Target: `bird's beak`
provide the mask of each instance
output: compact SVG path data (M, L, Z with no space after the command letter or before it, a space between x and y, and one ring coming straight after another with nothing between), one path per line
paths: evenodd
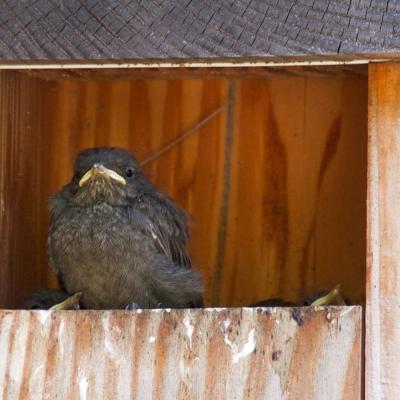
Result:
M57 310L63 310L78 309L79 307L79 301L82 295L82 292L78 292L73 295L62 302L57 304L53 306L49 309L50 311Z
M114 180L123 185L126 185L126 181L124 178L114 171L106 168L103 165L99 164L94 164L92 168L86 172L79 182L79 186L81 187L89 181L92 177L99 176L103 176L108 177Z
M341 291L341 286L339 283L335 288L326 295L315 300L311 305L311 307L323 306L332 305L346 305L346 303L344 299L343 298Z

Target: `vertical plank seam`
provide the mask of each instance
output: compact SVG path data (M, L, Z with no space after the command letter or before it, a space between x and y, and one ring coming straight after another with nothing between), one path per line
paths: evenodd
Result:
M233 142L234 138L233 134L234 122L234 106L236 95L236 80L229 80L229 85L227 103L227 111L224 160L222 199L220 208L218 230L218 240L214 279L214 285L212 293L212 301L213 305L218 305L220 298L220 288L222 273L222 269L226 246L226 237L229 206L229 199L231 178Z

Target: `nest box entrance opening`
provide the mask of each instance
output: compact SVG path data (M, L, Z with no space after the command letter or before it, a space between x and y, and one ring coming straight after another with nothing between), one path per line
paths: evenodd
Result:
M191 234L190 251L194 264L204 275L206 305L223 306L243 306L268 298L279 297L300 303L306 296L341 283L345 293L353 303L364 302L365 292L366 183L367 163L367 76L362 71L342 70L334 72L322 69L311 73L289 70L233 73L229 70L212 74L206 71L176 71L170 74L111 71L103 73L92 71L58 71L34 73L4 71L0 73L1 129L1 225L0 308L15 308L36 288L54 286L55 280L48 266L46 252L47 220L47 198L70 180L74 157L81 149L97 146L119 146L130 150L142 163L145 174L161 189L166 192L191 214Z

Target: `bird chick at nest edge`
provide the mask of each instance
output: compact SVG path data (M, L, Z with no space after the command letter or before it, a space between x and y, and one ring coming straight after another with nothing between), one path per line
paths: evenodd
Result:
M51 266L57 277L60 287L69 295L81 292L80 304L83 308L98 309L141 308L158 308L162 307L181 308L202 306L202 284L199 272L193 269L186 248L188 237L186 214L165 194L160 191L144 176L136 159L124 149L103 147L88 149L80 153L75 161L74 174L70 182L50 199L50 223L48 241L48 252Z

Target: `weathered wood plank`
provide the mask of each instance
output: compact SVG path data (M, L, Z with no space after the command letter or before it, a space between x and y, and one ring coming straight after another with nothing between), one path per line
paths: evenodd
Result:
M378 399L400 399L400 367L399 358L400 336L400 247L399 225L400 205L399 197L400 189L400 107L400 63L372 64L369 70L369 161L368 184L368 231L367 296L366 319L366 396L367 400Z
M256 60L261 57L268 58L333 55L365 54L376 55L399 52L400 42L397 32L399 6L397 1L381 0L353 2L346 0L333 1L275 0L254 0L250 1L208 0L199 1L175 0L149 0L145 2L129 1L110 3L105 0L60 3L46 0L34 1L23 1L9 0L0 3L0 58L7 61L16 60L22 64L30 60L44 61L49 60L133 60L137 61L174 59L180 62L199 59L208 60L223 58L239 59L245 57Z
M236 64L214 67L210 64L206 64L202 67L186 67L172 68L152 67L142 68L138 67L134 68L94 68L86 67L71 69L72 68L54 69L39 69L21 70L21 72L46 80L56 80L56 81L69 79L90 80L103 80L152 79L156 80L165 79L199 79L222 78L260 78L282 76L303 76L320 77L334 75L347 75L351 76L358 75L367 76L368 70L367 61L365 64L335 65L313 65L313 64L301 66L290 65L286 66L272 66L266 67L250 65L250 66L240 66Z
M0 397L10 399L55 398L86 399L104 398L113 399L252 399L296 399L319 400L360 399L361 380L361 307L331 307L326 309L233 309L122 311L37 312L19 311L0 311Z

